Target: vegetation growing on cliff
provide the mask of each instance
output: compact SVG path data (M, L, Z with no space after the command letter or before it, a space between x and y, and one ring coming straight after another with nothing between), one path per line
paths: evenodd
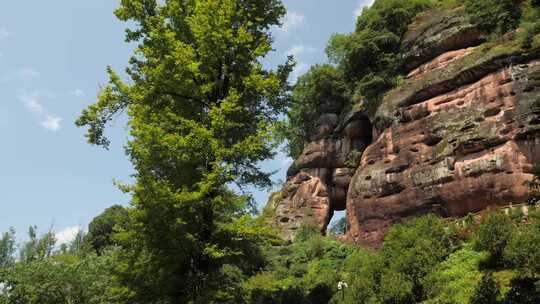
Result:
M347 88L342 71L331 65L315 65L307 73L299 77L292 94L292 100L290 108L288 111L288 123L283 127L282 132L287 140L287 152L293 159L301 154L305 143L309 142L314 131L321 112L328 113L339 113L347 102Z
M391 228L379 252L352 247L330 238L321 237L315 229L305 228L293 245L269 251L271 261L262 272L246 282L248 303L436 303L534 303L540 299L540 287L531 287L531 282L538 282L537 264L540 260L540 243L537 239L540 224L539 211L532 211L526 221L522 213L512 217L497 213L489 214L478 223L473 220L467 224L461 222L445 223L434 216L425 216ZM510 232L500 237L504 242L483 239L488 234L495 236L502 227ZM348 286L343 294L337 287L340 281L346 282ZM493 302L481 302L484 298L494 294L498 298ZM478 249L479 242L486 248L496 248L493 252ZM490 262L499 259L497 265Z
M399 73L400 59L399 54L402 38L409 24L417 14L433 6L436 1L424 0L409 0L405 1L389 0L376 1L370 8L364 10L357 20L355 32L348 35L335 35L330 39L327 51L330 61L337 64L343 71L348 82L354 90L355 96L353 102L365 98L371 103L376 103L384 92L391 88L396 84Z
M479 28L489 33L494 33L501 35L516 28L519 24L522 12L521 4L524 1L520 0L467 0L465 3L466 10L473 24L478 24Z
M336 72L342 75L342 81L327 81L325 86L336 85L336 90L343 90L344 94L336 98L336 104L341 104L343 96L348 106L363 107L376 123L378 119L387 119L387 117L373 117L380 106L384 95L398 85L410 91L412 85L416 86L423 85L415 79L404 85L401 52L404 33L415 17L432 9L449 9L462 6L467 18L481 30L492 36L493 44L486 46L486 50L479 49L475 53L462 61L465 65L476 60L485 60L484 52L492 53L494 57L507 53L520 53L539 44L540 24L540 11L535 1L508 0L501 1L495 0L466 1L462 3L449 0L408 0L404 1L390 0L380 0L374 2L373 6L364 10L358 18L355 31L349 34L334 34L329 40L326 52L330 63L335 64ZM293 98L289 111L284 136L288 141L288 154L294 158L300 154L303 146L310 140L308 134L314 130L314 120L326 110L321 104L328 102L330 95L318 100L314 91L308 91L317 87L311 74L315 71L310 71L305 76L300 78L293 90L293 95L315 97L311 99L301 98ZM509 41L501 41L501 36L519 27L516 38ZM429 85L433 79L428 79L424 81ZM289 130L302 130L301 134ZM446 71L438 71L448 77ZM432 78L441 76L436 74Z
M299 155L304 146L309 140L309 134L313 132L315 120L322 113L333 113L336 109L329 109L329 105L334 104L336 108L343 104L355 104L365 100L364 106L373 113L376 109L382 97L383 93L394 87L399 82L400 52L401 41L408 25L417 14L440 2L432 0L378 0L371 7L363 10L362 14L358 17L355 32L346 35L336 34L331 37L326 50L329 60L335 67L325 65L313 67L309 72L299 78L293 90L292 104L288 112L288 120L285 129L284 135L288 142L288 153L293 158ZM323 86L324 90L318 91Z

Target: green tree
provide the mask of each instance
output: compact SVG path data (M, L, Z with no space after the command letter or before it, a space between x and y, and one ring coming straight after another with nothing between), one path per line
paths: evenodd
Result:
M490 33L503 34L516 28L519 24L521 16L521 4L522 0L468 0L465 2L466 10L473 24L478 24L480 29Z
M258 163L273 156L275 146L271 139L273 126L288 103L288 77L292 67L290 60L275 71L265 70L260 61L271 49L270 27L277 24L286 11L280 0L202 0L192 1L122 0L115 14L119 19L131 23L125 38L138 44L127 71L131 81L125 82L109 67L110 82L100 92L96 103L84 110L76 125L88 127L87 137L90 143L107 147L109 142L104 135L106 124L122 111L127 112L130 137L126 150L136 170L134 185L122 187L132 194L131 228L119 236L124 248L126 262L118 266L119 274L129 291L129 301L171 303L212 303L221 282L214 280L223 264L237 265L243 272L251 273L261 266L261 254L258 245L265 240L264 232L245 212L251 197L233 189L230 185L266 187L270 185L269 174L260 170Z
M305 144L309 142L314 134L316 127L317 121L322 113L339 113L347 102L347 89L342 72L338 69L330 65L315 65L305 74L299 77L292 93L292 103L287 115L288 120L286 124L282 129L287 141L287 154L293 158L297 157L302 153Z
M58 254L42 259L20 261L0 273L0 280L5 286L4 292L0 293L0 304L16 304L20 303L31 304L94 304L125 303L114 298L109 291L116 288L116 283L110 271L116 263L116 251L105 252L102 256L88 255L83 258L79 256L68 254Z
M345 303L376 303L379 299L378 290L380 282L381 270L384 269L384 264L381 256L373 252L362 250L356 250L346 258L344 266L344 281L348 283L349 286L345 293Z
M29 241L26 242L22 247L19 253L20 255L20 260L27 262L37 260L43 260L51 256L52 256L54 248L56 241L55 234L51 231L47 232L42 236L38 238L37 231L37 226L30 226L28 233Z
M498 298L500 294L498 283L495 280L492 273L488 273L483 276L472 297L470 303L473 304L494 304L498 303Z
M447 232L442 221L434 215L429 215L411 220L403 224L393 226L388 232L384 241L381 253L388 268L393 271L406 276L399 279L410 282L411 286L412 296L415 301L424 301L426 292L422 284L424 277L434 270L435 266L444 260L451 253L451 237ZM386 283L381 281L381 285Z
M428 275L424 281L424 285L426 288L429 300L425 304L434 303L468 303L473 295L479 282L482 278L482 274L480 268L480 264L486 260L488 256L487 252L479 252L472 250L471 246L467 246L451 254L448 259L441 263L436 267L435 271Z
M12 227L9 231L4 233L0 239L0 268L2 268L13 264L14 260L14 256L16 248L15 245L15 232Z
M513 233L513 224L511 219L503 213L492 213L484 220L476 233L474 237L474 245L475 249L480 251L484 250L490 252L490 262L493 266L502 263L503 253Z
M377 0L371 7L364 9L357 20L355 32L349 35L332 35L326 50L331 62L336 63L344 73L345 79L354 92L352 99L356 103L367 98L365 106L371 113L376 111L383 93L394 87L398 81L400 62L399 53L402 39L410 23L417 14L433 6L436 1L426 0Z
M118 231L118 230L127 229L129 218L128 210L120 205L115 205L108 208L101 214L95 217L90 223L88 227L88 232L84 238L84 242L93 248L98 253L108 246L119 245L114 239L114 233Z
M537 277L540 272L540 225L535 225L529 224L516 231L508 243L504 251L504 257L508 264L513 266L518 269L521 276L528 277Z

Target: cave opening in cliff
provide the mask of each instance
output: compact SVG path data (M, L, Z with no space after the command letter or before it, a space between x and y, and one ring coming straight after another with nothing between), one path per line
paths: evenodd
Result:
M344 130L346 138L349 141L347 157L344 168L337 168L328 172L327 183L330 187L331 191L330 198L330 211L326 227L326 234L346 234L346 218L347 198L350 182L356 170L359 165L364 151L373 142L374 134L374 128L369 118L364 115L359 115L350 120Z

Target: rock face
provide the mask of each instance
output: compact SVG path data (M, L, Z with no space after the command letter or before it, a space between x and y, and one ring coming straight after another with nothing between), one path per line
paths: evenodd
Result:
M334 211L346 209L348 226L347 238L356 242L376 247L381 242L385 232L390 225L405 218L432 212L444 217L458 217L493 206L523 202L529 194L524 182L532 178L530 173L534 163L540 163L540 47L524 50L510 37L504 42L484 44L484 36L455 11L449 13L433 12L420 18L411 27L403 43L404 68L408 75L403 84L387 94L377 112L373 115L343 109L322 115L312 141L289 170L289 177L276 208L276 221L289 238L293 238L295 230L303 223L314 222L324 233Z
M281 197L276 199L273 207L275 214L275 225L281 229L287 239L292 239L296 231L304 224L312 224L318 226L322 233L325 233L328 224L333 215L334 211L345 210L348 189L350 181L354 173L362 153L372 140L372 127L367 117L351 110L341 117L334 113L323 113L318 121L318 126L312 137L314 140L306 146L303 152L294 162L288 171L288 178L281 192L277 194Z
M384 130L380 137L366 149L349 187L347 207L349 226L348 236L357 241L377 244L390 224L405 217L433 212L445 217L458 217L481 210L489 206L523 202L529 194L524 182L531 178L530 174L533 162L540 162L540 134L539 115L526 110L528 103L540 99L540 86L532 84L534 77L540 76L540 61L533 61L527 64L509 67L487 75L473 83L408 106L395 108L400 113L399 122Z

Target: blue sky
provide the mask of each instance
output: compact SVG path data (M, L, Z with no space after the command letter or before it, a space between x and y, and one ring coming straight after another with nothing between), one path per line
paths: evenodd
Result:
M127 204L130 199L113 185L113 180L128 181L133 170L122 149L126 139L125 120L120 118L108 132L113 145L109 151L88 145L84 137L84 130L75 127L74 122L81 110L93 102L99 86L107 81L105 68L108 64L119 71L123 71L133 47L124 42L124 24L116 19L112 12L119 2L108 0L58 0L52 1L19 0L0 3L0 136L2 144L0 151L0 232L12 227L17 230L19 238L23 238L28 226L36 225L43 231L53 228L61 242L67 240L79 226L86 226L92 218L113 204ZM287 54L294 54L298 61L295 76L303 74L312 64L326 62L324 48L330 35L335 32L351 32L354 28L355 15L373 0L285 0L288 11L282 28L273 30L275 38L275 51L264 61L271 66L284 62ZM290 160L279 154L276 159L265 163L264 168L268 170L279 170L274 180L283 180ZM254 192L256 199L262 205L266 200L267 192Z

